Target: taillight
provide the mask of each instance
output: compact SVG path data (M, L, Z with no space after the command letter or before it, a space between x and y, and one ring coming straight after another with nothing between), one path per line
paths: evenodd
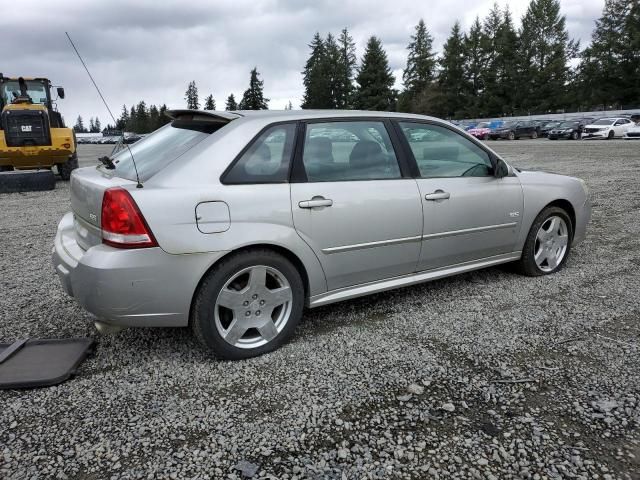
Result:
M106 189L103 198L101 216L101 223L103 243L118 248L133 248L156 247L157 243L145 220L135 202L127 190L118 187Z

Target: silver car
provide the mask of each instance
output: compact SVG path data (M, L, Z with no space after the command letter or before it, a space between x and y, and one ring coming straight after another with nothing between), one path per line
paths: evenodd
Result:
M567 176L517 170L472 136L442 120L416 115L359 111L209 112L178 110L170 112L172 122L112 157L114 163L75 170L70 183L72 210L60 220L52 260L65 290L98 319L98 326L155 327L191 326L197 338L218 357L237 360L275 350L291 337L305 309L514 261L522 273L532 276L554 273L564 266L572 246L583 240L591 209L584 181Z

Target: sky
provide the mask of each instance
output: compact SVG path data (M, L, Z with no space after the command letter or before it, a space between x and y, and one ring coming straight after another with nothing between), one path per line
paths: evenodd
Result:
M477 15L484 19L495 0L138 0L134 3L123 0L96 1L84 0L21 0L12 8L3 10L0 21L3 43L0 71L7 76L44 76L65 88L66 98L57 104L67 123L73 125L78 114L86 120L97 115L103 124L112 123L85 71L69 44L64 32L69 32L116 117L120 114L123 104L129 106L143 99L149 104L167 104L169 108L185 108L184 93L190 80L196 80L202 107L205 95L213 94L219 110L231 92L239 100L248 85L250 71L255 65L261 74L270 109L282 109L290 102L298 109L303 95L301 72L309 53L308 46L315 32L338 34L346 26L354 39L359 60L368 36L375 35L382 40L399 89L406 60L406 47L419 19L423 17L434 40L435 51L439 52L456 19L467 30ZM566 17L569 34L584 47L589 43L595 20L601 15L604 0L561 0L561 11ZM517 27L528 6L528 0L513 0L508 2ZM503 0L497 0L502 8L508 3Z

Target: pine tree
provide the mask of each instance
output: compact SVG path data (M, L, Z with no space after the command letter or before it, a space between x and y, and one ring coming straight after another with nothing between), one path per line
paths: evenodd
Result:
M159 113L158 124L156 128L159 128L164 125L170 122L170 118L166 115L167 109L168 111L166 104L163 104L159 109Z
M137 106L136 111L136 128L133 132L140 133L147 133L150 131L149 118L148 110L144 101L140 101Z
M256 67L250 72L250 84L248 89L244 93L239 105L239 110L255 110L268 109L268 105L269 99L264 98L263 89L263 80L258 79L259 75Z
M354 89L353 83L354 79L354 74L357 64L357 60L355 52L355 44L347 29L345 27L341 32L337 42L339 51L336 84L334 95L334 99L335 107L339 109L347 109L351 107Z
M207 110L215 110L216 108L215 100L214 99L211 93L210 95L205 98L205 104L204 109Z
M289 111L293 109L293 106L291 101L289 101L287 105L286 105L284 109Z
M86 133L86 129L85 129L82 117L79 115L77 118L76 124L74 125L73 130L77 133Z
M238 105L235 99L235 97L233 93L228 96L228 97L226 101L225 110L229 111L233 111L238 110Z
M484 92L484 74L486 67L487 56L483 47L486 43L480 19L477 16L468 33L464 38L465 78L468 84L469 95L466 100L465 117L477 118L486 112L481 112L482 104L482 96Z
M187 109L191 109L195 110L199 109L198 90L195 81L191 81L189 84L187 89L185 93L185 98L187 105Z
M383 48L381 41L373 35L368 40L360 68L357 75L356 80L358 87L355 97L355 108L365 110L376 110L380 111L391 110L395 109L396 92L392 89L395 81L389 65L387 55Z
M640 9L636 0L606 0L601 18L596 21L596 26L592 36L592 44L581 53L582 61L579 70L579 87L582 103L585 108L600 108L611 107L615 105L637 102L640 95L637 78L637 69L634 77L633 59L634 55L638 58L639 46L638 33L638 13ZM635 8L635 33L634 30L634 6Z
M338 103L337 99L338 95L345 96L341 90L342 83L340 63L341 55L339 47L334 36L329 32L325 41L325 55L323 59L324 69L328 85L329 93L328 104L323 108L328 108L333 109L337 108Z
M98 117L96 117L94 122L94 126L96 133L100 133L102 130L101 123Z
M304 109L321 109L332 108L332 100L330 76L328 69L327 54L324 41L317 31L309 45L311 52L303 71L303 85L305 89L301 106Z
M522 112L535 113L544 113L565 107L567 99L566 91L569 78L569 60L575 57L577 53L578 45L570 39L566 27L566 17L560 15L560 5L559 0L532 0L522 20L518 56L521 61L519 81L521 85L530 85L530 87L520 89L520 107Z
M148 127L147 131L150 132L155 131L160 125L160 113L158 107L155 105L150 105L148 112Z
M440 67L440 73L438 79L438 89L437 96L434 100L434 109L440 117L453 118L462 116L465 100L468 90L465 75L464 39L459 22L456 21L446 42L443 47L443 54L439 61Z
M127 131L136 132L138 131L138 125L136 108L133 105L130 110L129 119L126 128Z
M89 128L88 127L89 133L95 133L95 128L94 121L93 117L90 117Z
M115 128L121 131L127 130L126 129L127 125L129 122L129 113L125 104L123 106L120 118L118 119L116 123Z
M408 53L407 63L403 75L404 90L399 100L398 105L400 111L411 112L418 112L416 102L417 97L425 92L429 87L434 78L436 66L436 59L433 50L433 38L428 31L423 19L421 19L415 28L415 34L411 36L411 41L407 47Z

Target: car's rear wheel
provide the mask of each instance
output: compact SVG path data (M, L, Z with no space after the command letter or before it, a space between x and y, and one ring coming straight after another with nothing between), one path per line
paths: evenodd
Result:
M513 132L509 132L508 137L509 140L515 140L515 133Z
M550 274L559 270L564 266L570 251L573 234L571 221L565 210L558 207L546 207L536 218L527 237L521 258L518 263L520 272L529 276L537 276Z
M300 274L294 265L284 257L276 252L261 249L234 254L224 260L206 275L196 295L192 312L191 325L197 339L216 356L223 359L243 359L263 354L277 349L291 337L301 317L304 304L304 287Z

